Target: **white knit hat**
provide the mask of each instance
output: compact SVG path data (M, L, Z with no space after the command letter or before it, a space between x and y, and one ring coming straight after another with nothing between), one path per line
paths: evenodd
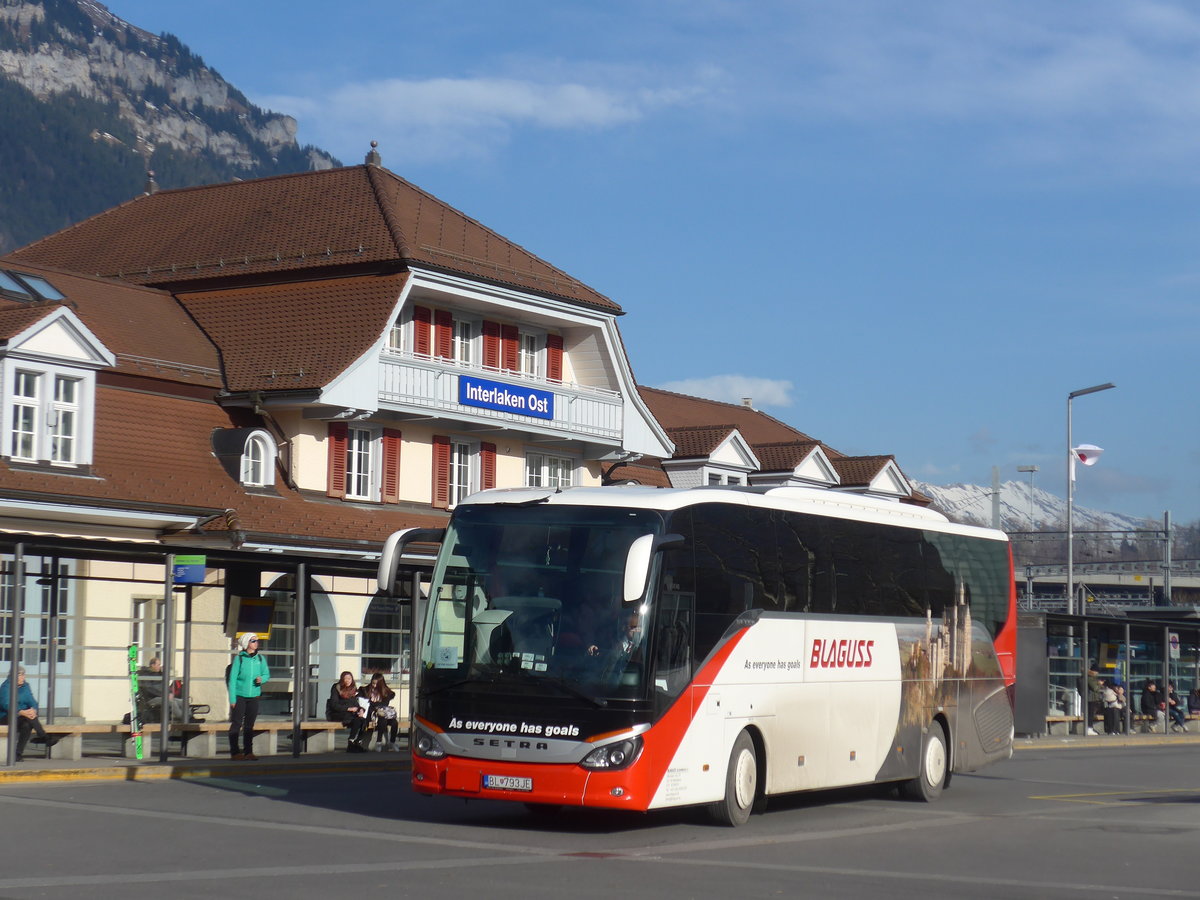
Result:
M241 635L238 639L239 646L242 651L246 651L249 645L252 640L258 640L258 636L256 633L248 632Z

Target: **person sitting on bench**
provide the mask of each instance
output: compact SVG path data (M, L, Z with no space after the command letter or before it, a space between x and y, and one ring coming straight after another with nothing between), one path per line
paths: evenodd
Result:
M23 761L24 752L32 733L36 732L39 738L48 747L52 747L58 742L58 738L47 734L38 716L39 707L31 689L26 683L26 670L22 667L18 667L17 674L16 722L18 736L15 758L17 762ZM9 721L9 709L10 679L6 678L0 686L0 721L7 725Z
M139 717L144 722L160 718L164 694L163 677L163 665L161 659L156 656L151 659L146 667L142 667L138 672L138 687ZM170 719L174 721L183 721L185 716L184 706L181 698L174 696L167 697Z

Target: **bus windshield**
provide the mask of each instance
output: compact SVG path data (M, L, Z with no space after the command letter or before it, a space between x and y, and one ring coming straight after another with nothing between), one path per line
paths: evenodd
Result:
M449 525L434 572L422 646L422 693L426 696L461 685L493 684L506 693L572 697L602 706L611 698L637 699L645 696L645 634L650 612L649 602L626 604L622 598L624 570L630 544L641 535L662 533L662 516L654 511L596 507L483 504L459 507Z

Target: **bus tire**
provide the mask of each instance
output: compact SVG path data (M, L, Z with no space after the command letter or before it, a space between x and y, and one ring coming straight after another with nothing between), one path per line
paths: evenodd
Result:
M754 742L747 730L743 730L734 742L727 768L725 794L723 799L710 805L709 812L712 819L718 824L734 827L745 824L754 810L759 793L759 775L757 754Z
M940 723L932 722L922 738L919 771L917 777L901 783L900 792L905 799L921 802L933 802L940 796L948 781L949 769L945 735Z

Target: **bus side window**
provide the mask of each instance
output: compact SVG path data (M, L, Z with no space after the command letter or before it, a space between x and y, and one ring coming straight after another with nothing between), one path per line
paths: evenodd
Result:
M800 518L785 513L778 516L775 533L779 551L780 573L780 608L791 612L813 612L813 598L817 555L811 544L811 536L802 531Z
M774 595L778 588L778 558L772 540L762 540L763 529L771 527L769 521L760 518L765 511L713 504L691 509L691 535L675 529L679 533L684 534L694 555L695 626L694 653L697 663L704 659L739 615L751 608L775 609Z
M678 584L665 579L659 593L654 644L654 672L656 696L665 695L665 699L673 699L691 679L692 657L692 625L694 593L680 591Z

